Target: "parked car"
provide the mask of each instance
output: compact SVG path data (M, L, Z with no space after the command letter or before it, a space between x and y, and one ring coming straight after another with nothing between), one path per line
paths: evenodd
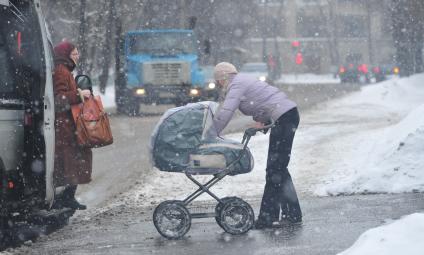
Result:
M262 62L248 62L250 63L245 63L240 69L240 73L247 73L253 75L255 75L258 79L262 81L266 81L270 83L272 83L272 81L269 76L267 64Z
M360 64L348 63L339 67L339 76L342 83L351 83L364 84L369 83L370 79L370 76L367 64Z
M371 79L372 79L376 82L380 82L386 80L386 76L384 72L380 66L374 66L371 70Z
M388 78L392 76L398 76L400 72L400 68L397 65L393 64L383 64L385 65L381 65L381 72Z

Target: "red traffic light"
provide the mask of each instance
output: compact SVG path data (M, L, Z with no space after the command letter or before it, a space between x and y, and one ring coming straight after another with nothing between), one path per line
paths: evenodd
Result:
M301 65L303 62L303 56L301 52L298 52L296 55L296 57L295 61L297 65Z
M298 48L300 46L300 42L298 41L293 41L292 44L293 47Z

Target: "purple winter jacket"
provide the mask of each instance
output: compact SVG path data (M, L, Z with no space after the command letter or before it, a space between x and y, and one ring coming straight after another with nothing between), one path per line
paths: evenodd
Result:
M236 109L238 109L244 114L248 116L252 116L254 121L265 123L271 120L275 121L282 115L288 111L296 107L296 103L288 99L285 93L284 93L277 88L259 80L254 76L246 74L236 74L228 86L226 93L224 102L220 106L218 112L214 118L214 125L216 133L218 136L227 125L231 119Z

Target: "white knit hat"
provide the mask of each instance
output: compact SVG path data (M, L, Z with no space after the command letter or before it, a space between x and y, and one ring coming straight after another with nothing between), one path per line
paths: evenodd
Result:
M233 64L226 62L220 62L222 63L218 63L214 68L214 79L217 80L225 80L228 78L228 74L237 74L238 72L236 68Z

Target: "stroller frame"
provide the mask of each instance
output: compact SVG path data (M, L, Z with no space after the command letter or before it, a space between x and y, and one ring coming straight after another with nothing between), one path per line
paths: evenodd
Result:
M163 236L169 239L178 239L185 235L189 230L191 226L191 218L207 218L214 217L218 225L223 228L225 232L236 235L245 233L253 227L254 223L254 212L251 206L243 200L237 197L228 197L220 198L209 189L231 173L232 167L241 160L245 153L250 139L259 131L265 131L273 126L273 123L262 128L250 128L245 130L242 141L243 147L238 157L226 167L223 171L213 174L213 178L203 184L196 180L191 173L184 172L188 179L198 186L198 189L192 193L183 200L172 200L164 201L155 208L153 215L154 224L159 233ZM204 193L208 194L218 202L215 208L215 212L201 213L190 213L187 207L193 201ZM171 230L162 224L165 218L169 221L180 221L180 224L175 227Z

